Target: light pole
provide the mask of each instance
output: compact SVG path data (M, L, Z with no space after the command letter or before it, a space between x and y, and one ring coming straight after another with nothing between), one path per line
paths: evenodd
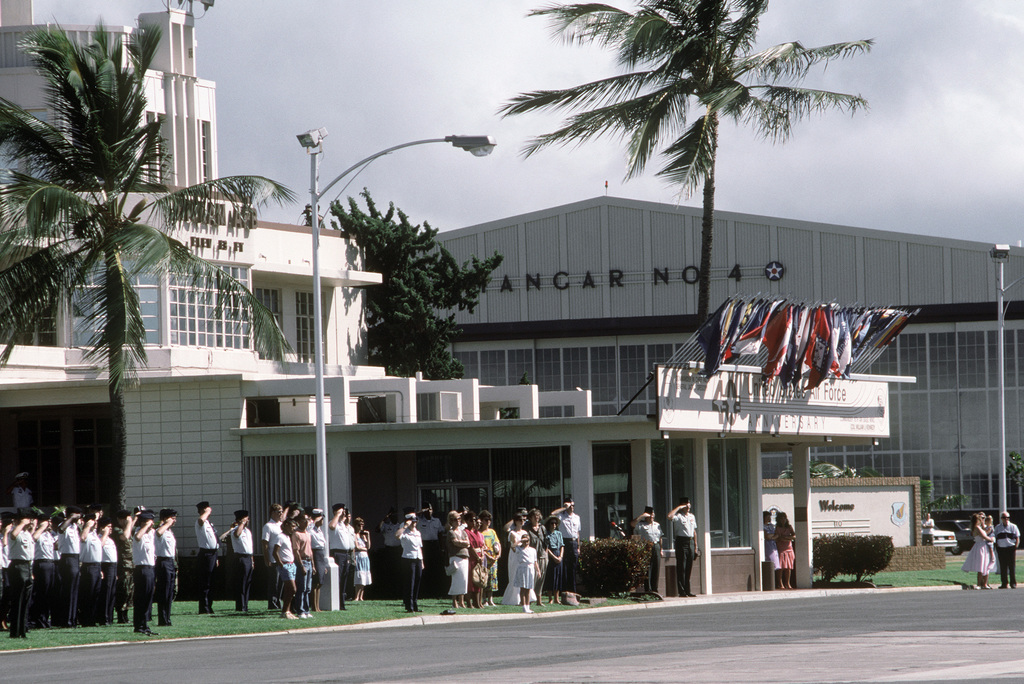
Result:
M997 298L998 348L997 354L998 364L999 410L999 457L1000 469L999 473L1000 511L1004 511L1008 509L1006 474L1006 428L1005 405L1005 356L1004 333L1005 324L1004 293L1011 288L1022 281L1024 277L1019 278L1008 285L1004 286L1004 267L1009 257L1010 250L1009 245L997 244L990 251L990 255L997 267Z
M324 383L324 370L321 291L319 255L319 239L320 235L319 202L331 188L350 173L367 165L376 159L402 148L433 143L449 143L478 157L486 156L494 149L496 142L494 137L454 135L438 138L413 141L394 146L368 156L345 170L324 187L322 191L318 187L318 174L320 157L323 151L323 140L328 134L325 128L310 130L297 136L300 143L310 157L310 205L312 248L314 339L316 460L316 486L318 507L326 512L330 510L328 502Z

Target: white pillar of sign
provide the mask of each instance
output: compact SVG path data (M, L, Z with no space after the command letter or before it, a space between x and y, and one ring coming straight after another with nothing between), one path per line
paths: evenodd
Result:
M697 534L695 542L701 553L701 557L695 563L699 568L701 585L705 594L712 595L712 574L711 551L710 516L708 476L708 440L704 438L695 438L694 499L691 509L696 518L697 524Z
M748 470L747 477L752 486L748 488L748 498L747 507L749 511L749 521L750 529L755 532L752 543L756 544L755 554L754 591L763 591L761 565L765 561L764 542L764 533L762 511L762 496L763 492L761 468L761 443L754 440L748 440Z
M580 541L589 539L594 535L595 525L595 507L593 477L593 460L590 440L573 440L570 444L570 461L572 490L571 494L574 499L576 514L580 516L581 522Z
M811 588L813 583L812 532L811 485L809 465L809 446L805 444L797 444L792 447L792 463L794 508L792 520L795 530L794 551L796 556L795 579L797 588Z

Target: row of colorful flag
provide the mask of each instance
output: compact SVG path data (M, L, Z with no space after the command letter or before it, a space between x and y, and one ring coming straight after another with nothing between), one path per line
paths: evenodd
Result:
M865 351L882 349L891 343L916 312L895 308L873 308L843 307L836 304L807 305L778 300L732 298L726 301L697 331L696 341L704 353L704 374L711 377L722 364L739 357L764 353L767 359L761 368L764 378L777 378L785 386L805 390L816 388L828 377L849 377L851 367Z

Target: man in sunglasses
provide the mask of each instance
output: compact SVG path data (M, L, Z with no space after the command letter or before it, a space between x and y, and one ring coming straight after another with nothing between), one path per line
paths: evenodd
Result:
M994 534L996 538L996 551L999 562L1001 581L999 589L1016 588L1015 565L1016 552L1020 542L1020 529L1011 521L1008 511L1002 511L1000 523L994 527Z

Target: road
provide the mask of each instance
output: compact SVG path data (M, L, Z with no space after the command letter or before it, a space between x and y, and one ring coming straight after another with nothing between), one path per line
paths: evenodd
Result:
M695 599L652 609L591 611L550 617L515 616L511 619L472 621L460 616L450 623L246 637L115 645L60 651L0 654L4 682L58 682L71 676L73 682L187 682L454 682L480 684L492 682L880 682L1024 680L1024 636L1021 631L1024 589L1015 591L939 591L873 592L828 596L800 596L799 592L767 600Z

